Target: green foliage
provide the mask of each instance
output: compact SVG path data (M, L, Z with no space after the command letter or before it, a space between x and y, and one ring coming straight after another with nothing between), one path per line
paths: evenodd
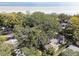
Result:
M5 35L1 35L0 38L0 43L2 43L7 40L7 36Z
M57 56L61 54L62 55L78 55L76 54L71 54L74 53L78 53L76 52L69 53L69 51L72 52L69 50L62 52L66 47L68 45L72 42L76 42L77 45L79 45L79 16L73 16L69 17L71 16L64 14L59 14L59 15L54 13L50 14L46 14L42 12L35 12L31 14L24 14L20 12L12 12L14 13L9 13L1 14L0 12L0 25L3 26L10 27L15 34L15 38L17 39L19 44L18 46L22 51L23 53L24 51L24 54L29 56L30 55L34 56L35 55L37 56L46 55L44 56L48 55L52 55ZM59 47L59 48L56 52L54 48L50 48L49 50L45 50L44 45L48 44L49 40L55 37L56 37L56 33L59 33L61 30L61 33L64 33L61 35L64 35L66 39L65 41L67 40L66 44L65 44L66 46ZM0 36L0 44L1 42L0 47L1 47L0 50L0 55L11 55L12 50L11 46L1 44L4 42L8 39L6 34L5 36L1 35ZM59 23L64 22L65 22L69 21L70 19L71 24L68 24L68 27L64 30L62 30L60 25L62 25Z
M16 37L18 40L20 44L20 45L29 47L33 47L33 46L37 48L39 48L40 44L45 44L47 42L47 38L45 34L46 33L41 32L41 30L35 28L31 28L27 27L26 28L17 26L15 29L16 32ZM17 27L19 29L16 30Z
M58 18L54 16L56 15L43 14L45 13L40 12L36 12L32 14L27 17L25 17L25 19L22 25L24 26L17 26L17 24L14 28L14 32L16 32L16 38L18 39L19 43L22 43L20 45L29 47L33 47L38 48L43 50L44 46L44 45L48 43L49 39L53 38L55 36L55 32L58 32L60 29L60 25L58 21Z
M36 12L34 13L28 17L27 16L24 22L24 26L35 27L36 27L45 32L46 35L50 38L52 38L54 36L54 32L56 32L60 31L60 25L57 17L54 16L56 15L45 14L41 12Z
M58 56L65 50L67 45L60 45L57 49L57 46L55 49L55 46L48 49L49 50L44 50L42 53L42 55L47 56Z
M71 17L71 22L74 29L74 37L76 42L75 42L79 47L78 43L79 39L79 16L76 15Z
M11 52L13 48L13 46L9 44L0 44L0 56L11 56Z
M46 54L49 55L53 56L55 52L55 49L53 48L49 48Z
M59 19L63 21L64 20L69 20L70 18L71 17L65 14L61 14L57 17L59 17Z
M77 51L73 51L72 49L68 49L68 48L59 55L64 56L79 56L79 52Z
M22 52L27 56L41 56L42 54L42 52L33 48L30 48L30 49L26 47L22 48L21 47Z

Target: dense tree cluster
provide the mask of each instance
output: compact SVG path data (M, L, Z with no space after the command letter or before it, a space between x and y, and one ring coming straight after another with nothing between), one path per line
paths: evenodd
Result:
M17 47L18 48L22 50L23 53L24 51L25 55L38 55L36 56L41 55L54 55L54 53L57 55L60 55L60 52L58 53L55 53L54 50L53 48L52 48L47 51L44 46L49 43L52 38L56 38L58 36L56 36L57 34L56 33L60 34L64 36L65 36L65 41L66 41L65 45L69 45L69 43L73 43L72 44L74 43L79 46L79 16L77 15L71 16L64 14L56 14L54 13L50 14L46 14L42 12L35 12L31 14L24 14L21 12L16 12L18 13L12 12L14 13L0 13L0 27L7 27L12 29L11 31L15 34L15 38L17 39L19 43ZM2 38L0 34L0 49L3 48L0 51L0 55L11 55L11 54L13 47L12 49L6 46L6 47L2 45L3 43L3 42L7 40L7 37L3 36ZM61 25L62 23L66 23L67 24L64 30ZM66 53L65 56L68 52L67 52L61 53L62 56L62 54ZM5 50L6 48L6 50L5 53L2 50L3 50ZM61 44L61 46L65 46L63 45ZM2 31L1 29L0 32ZM4 54L1 54L2 53Z

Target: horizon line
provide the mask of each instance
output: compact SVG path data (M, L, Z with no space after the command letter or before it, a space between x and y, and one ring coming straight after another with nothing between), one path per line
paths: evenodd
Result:
M79 6L79 2L0 2L0 6L21 6L34 7L47 7L60 6Z

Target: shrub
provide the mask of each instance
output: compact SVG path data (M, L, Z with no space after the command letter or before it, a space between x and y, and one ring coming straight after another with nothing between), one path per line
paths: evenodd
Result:
M11 56L11 52L13 48L13 46L9 44L0 44L0 55L3 56Z
M68 49L68 48L59 55L64 56L79 56L79 52L77 51L73 51L72 49Z
M0 38L0 43L1 43L7 40L7 36L5 35L1 35Z
M25 47L20 49L22 50L22 52L27 56L41 56L42 54L42 52L33 48L29 48Z

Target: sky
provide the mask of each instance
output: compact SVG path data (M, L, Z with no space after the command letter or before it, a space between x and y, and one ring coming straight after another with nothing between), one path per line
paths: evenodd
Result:
M0 12L21 12L25 13L26 11L30 11L28 12L32 13L36 11L39 11L47 13L59 13L57 14L64 13L70 15L79 14L79 3L77 2L0 2Z

